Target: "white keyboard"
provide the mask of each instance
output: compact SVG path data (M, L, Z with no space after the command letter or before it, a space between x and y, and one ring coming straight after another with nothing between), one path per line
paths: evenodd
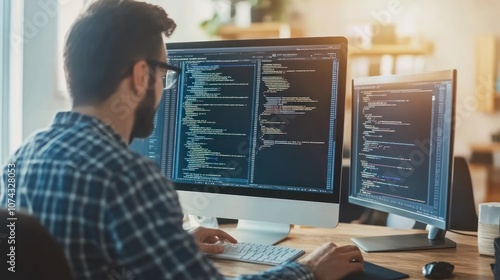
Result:
M212 258L240 261L275 266L287 262L295 260L305 253L303 250L286 247L248 243L243 242L235 244L227 243L228 242L222 244L225 248L224 252L219 254L208 254L206 255Z

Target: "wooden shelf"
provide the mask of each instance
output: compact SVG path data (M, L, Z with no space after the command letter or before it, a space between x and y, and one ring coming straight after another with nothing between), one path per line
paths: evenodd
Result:
M474 152L486 152L491 153L496 152L500 152L500 143L479 143L475 144L471 144L470 147L473 153Z
M363 48L358 48L353 46L349 46L349 56L371 56L394 55L424 55L429 54L433 52L433 43L423 43L418 45L406 44L400 44L374 45L370 48L365 49Z
M224 25L219 28L218 35L223 39L246 39L269 38L281 38L298 37L302 35L301 31L299 29L291 27L289 24L276 22L264 22L262 23L253 23L247 27L243 27L235 25Z

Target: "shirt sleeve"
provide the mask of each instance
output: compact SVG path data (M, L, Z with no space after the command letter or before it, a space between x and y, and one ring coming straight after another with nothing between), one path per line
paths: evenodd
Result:
M115 180L116 184L110 190L108 194L106 214L109 234L113 243L114 255L116 256L118 265L131 272L135 279L223 279L211 262L198 249L193 237L182 228L182 212L176 192L170 185L166 178L160 174L154 163L147 160L139 160L130 167L126 169L127 175L118 176Z
M108 190L105 214L105 221L107 225L108 234L113 243L113 252L109 254L116 256L116 264L131 272L134 280L165 279L225 279L214 266L212 262L199 250L193 237L182 228L183 213L175 190L164 176L162 176L155 164L147 160L139 160L127 169L127 176L120 175L114 180L115 184ZM306 267L298 263L291 263L254 275L246 275L238 278L242 280L263 279L313 279L312 274Z

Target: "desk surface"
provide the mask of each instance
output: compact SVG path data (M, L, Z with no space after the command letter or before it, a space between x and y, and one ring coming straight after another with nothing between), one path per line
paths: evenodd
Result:
M406 252L378 253L367 253L362 251L364 257L367 261L408 274L413 279L426 279L421 274L421 269L424 264L435 260L447 261L455 265L454 279L494 279L489 265L495 261L493 257L479 255L477 247L477 237L465 236L447 232L446 236L457 243L457 248L448 249L425 250ZM307 255L320 245L326 242L333 242L339 246L353 244L350 237L374 236L426 232L422 230L402 230L376 226L352 224L339 224L337 228L333 229L305 228L293 228L288 238L278 245L299 248L305 250ZM249 274L268 269L269 266L222 260L214 260L215 264L225 276L234 276ZM222 229L230 232L233 227L226 226Z

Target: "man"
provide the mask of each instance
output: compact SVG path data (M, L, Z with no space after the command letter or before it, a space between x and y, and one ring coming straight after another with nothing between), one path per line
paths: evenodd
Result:
M112 0L94 2L75 22L68 35L64 54L66 75L73 102L72 111L58 113L49 129L37 133L22 146L7 163L16 167L17 196L16 201L38 218L63 247L77 278L91 280L112 279L125 268L130 279L219 279L223 278L203 253L217 253L224 249L214 243L218 240L237 241L222 230L198 228L189 233L182 229L182 213L176 193L152 161L130 151L127 146L134 137L147 137L153 131L153 119L163 91L162 79L169 88L174 82L175 68L166 64L166 51L161 34L169 36L175 28L175 24L161 8L143 2ZM336 247L332 242L322 246L298 262L280 266L257 275L243 276L247 279L338 279L349 273L362 270L363 257L355 246ZM5 185L7 181L6 168L3 172L1 204L6 205Z

